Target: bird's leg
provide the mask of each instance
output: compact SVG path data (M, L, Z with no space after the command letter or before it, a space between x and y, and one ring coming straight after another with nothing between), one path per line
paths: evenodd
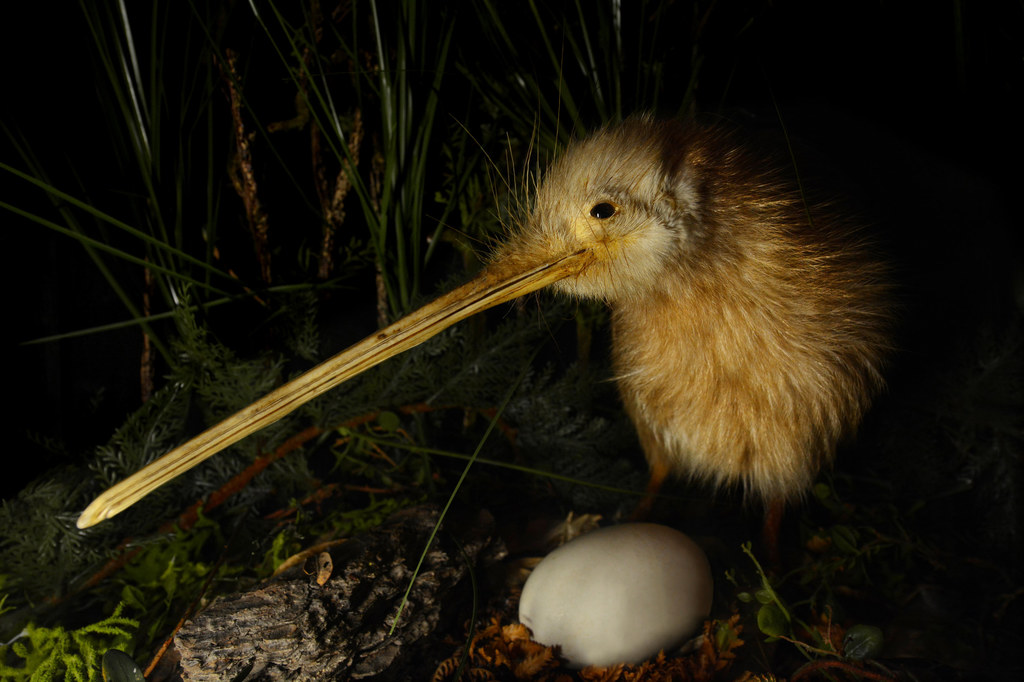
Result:
M630 520L635 521L641 521L648 518L652 510L654 502L660 491L663 484L670 472L670 467L661 460L656 460L650 464L650 478L644 496L634 509L630 516Z
M781 557L779 543L779 539L781 524L785 511L785 504L784 500L777 498L767 502L764 515L764 520L762 528L762 545L767 557L768 563L772 570L777 571L781 566Z

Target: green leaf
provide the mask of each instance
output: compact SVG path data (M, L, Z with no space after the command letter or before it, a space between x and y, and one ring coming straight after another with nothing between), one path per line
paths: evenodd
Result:
M813 493L816 498L823 501L828 499L831 495L831 487L824 483L816 483L813 488Z
M843 641L844 654L848 659L861 660L875 658L882 650L884 639L881 629L875 626L859 624L848 629Z
M785 634L789 631L789 624L783 612L778 606L773 603L768 603L760 608L757 615L757 621L760 631L768 636L775 637Z
M396 413L389 411L382 411L378 416L377 421L379 426L384 430L390 433L396 431L400 425L400 419Z
M859 537L857 531L849 526L837 525L832 528L831 536L835 547L844 554L855 555L859 552L857 546Z
M102 674L105 682L146 682L139 665L125 653L117 649L108 649L102 657Z

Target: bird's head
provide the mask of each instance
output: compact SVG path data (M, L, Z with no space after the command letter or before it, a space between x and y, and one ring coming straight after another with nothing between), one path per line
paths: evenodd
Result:
M557 255L589 251L594 257L584 269L553 284L556 289L571 295L600 299L613 303L642 297L665 280L682 257L693 248L697 238L699 205L693 174L684 159L686 144L684 128L639 116L614 127L605 128L570 146L542 175L530 214L518 231L496 252L495 261L543 261Z

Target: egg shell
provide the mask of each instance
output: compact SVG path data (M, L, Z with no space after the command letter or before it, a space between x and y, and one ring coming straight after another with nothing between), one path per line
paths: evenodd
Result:
M524 586L519 607L519 620L532 630L534 640L546 645L560 645L565 659L574 667L640 663L663 649L672 649L694 634L709 614L713 595L713 582L707 556L691 538L670 527L648 523L632 523L603 528L581 536L550 553L536 567Z

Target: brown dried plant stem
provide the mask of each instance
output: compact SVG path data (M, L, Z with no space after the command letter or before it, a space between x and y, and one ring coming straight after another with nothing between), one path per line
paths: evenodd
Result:
M232 49L225 50L226 60L221 66L221 71L228 90L236 143L235 171L232 175L233 184L244 204L262 281L268 285L271 281L271 251L269 245L269 219L259 199L257 184L253 167L251 145L253 134L246 131L241 111L242 100L236 66L237 56Z

